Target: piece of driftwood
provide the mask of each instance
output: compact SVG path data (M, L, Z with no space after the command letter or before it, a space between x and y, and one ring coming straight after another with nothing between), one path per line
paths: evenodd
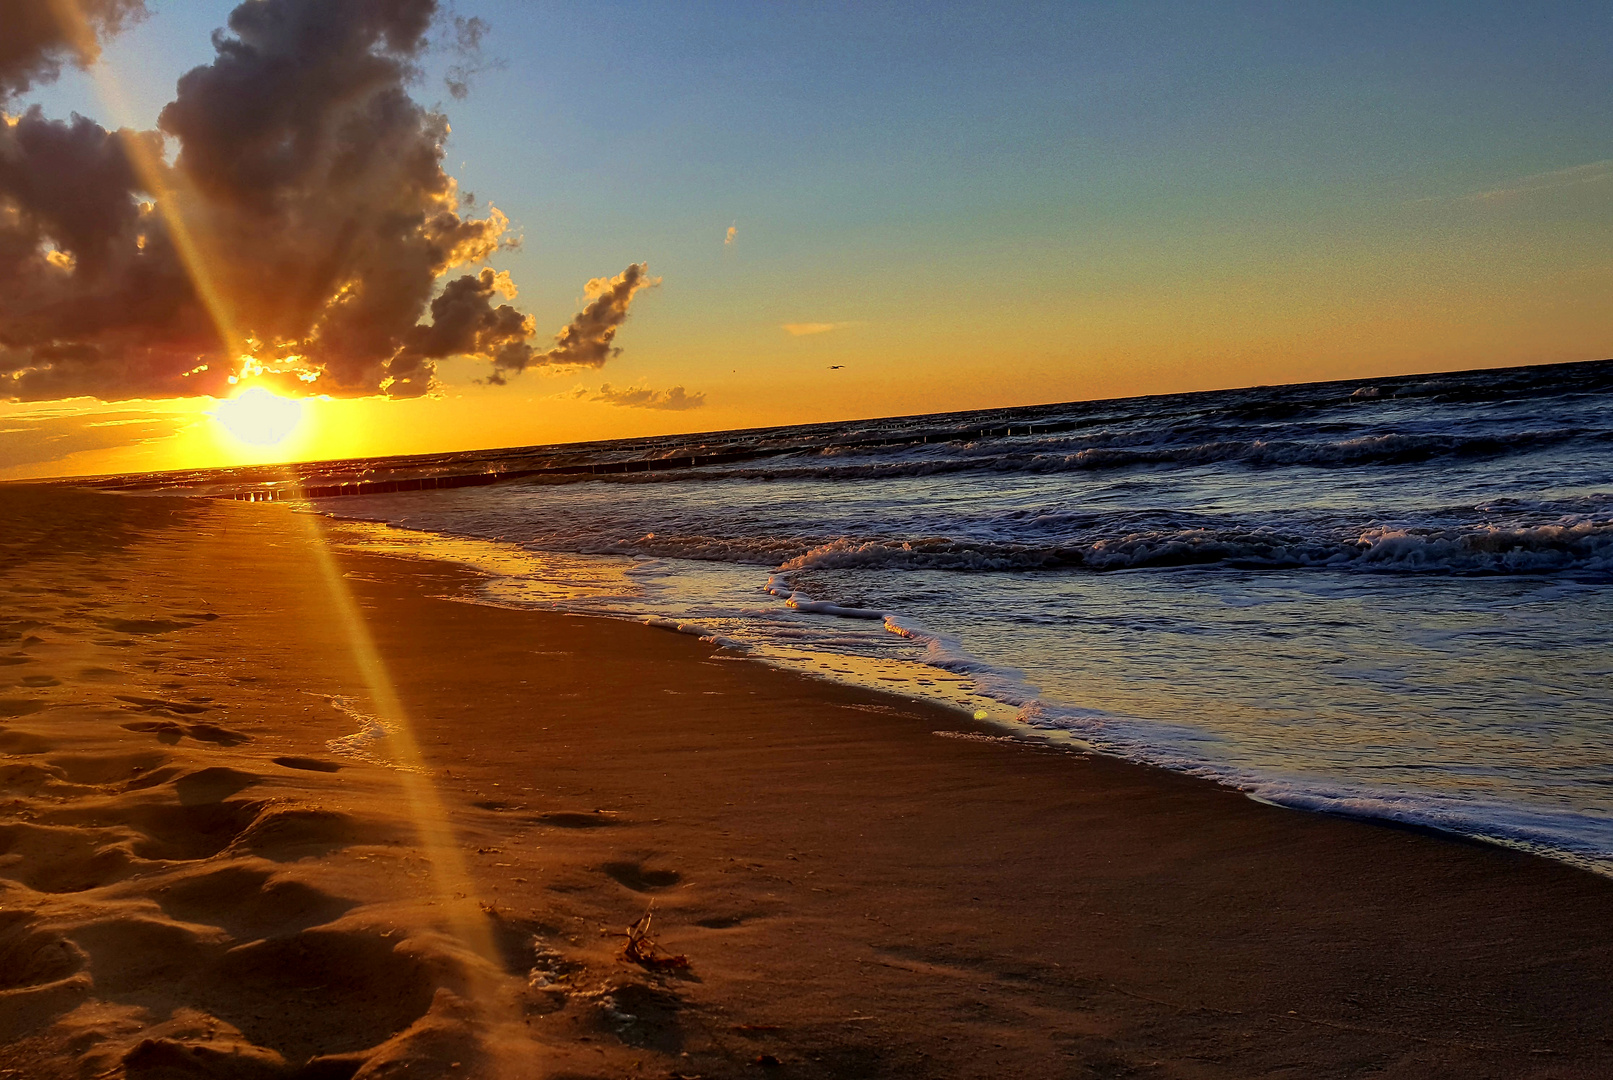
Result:
M627 928L623 956L628 961L650 970L685 970L691 965L688 957L681 954L666 954L661 952L649 935L653 914L653 905L646 913Z

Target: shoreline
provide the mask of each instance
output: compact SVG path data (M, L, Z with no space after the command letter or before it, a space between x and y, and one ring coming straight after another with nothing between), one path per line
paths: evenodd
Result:
M445 601L473 572L385 555L328 554L370 645L356 648L306 530L283 506L1 491L23 561L1 575L11 597L1 750L0 948L13 975L0 990L0 1076L384 1076L408 1063L408 1076L755 1076L772 1061L797 1076L1221 1076L1594 1077L1613 1066L1613 882L1584 870L1477 841L1262 805L1212 782L1122 761L989 737L998 729L938 707L728 659L695 638L616 620ZM408 731L419 773L336 756L327 744L354 733L335 696ZM624 961L623 928L653 908L657 955L687 957L687 968ZM400 715L375 706L380 670Z
M498 600L487 588L499 581L523 581L522 563L547 577L545 562L558 557L574 563L594 557L531 550L508 541L418 529L380 519L342 517L329 508L293 510L317 515L334 526L342 549L356 555L443 563L463 568L481 580L482 587L462 590L457 600L515 611L535 611L607 619L690 635L772 669L859 690L959 712L1005 736L1031 745L1046 744L1203 780L1267 806L1429 832L1540 857L1613 880L1613 857L1580 851L1534 826L1536 835L1506 836L1494 821L1540 811L1525 804L1497 802L1485 807L1492 817L1460 822L1465 807L1433 804L1420 810L1355 808L1362 800L1394 804L1398 791L1375 789L1335 778L1264 773L1217 762L1162 764L1141 748L1112 745L1068 728L1035 726L1021 718L1014 705L979 688L960 688L978 679L920 659L882 659L839 652L770 655L765 644L758 650L699 624L675 616L594 609L577 599L547 599L547 604ZM1016 694L1038 695L1021 670L999 670L965 652L958 654L998 679L1014 682ZM1263 793L1273 786L1300 785L1287 801ZM884 614L885 630L911 638L911 630L890 626L898 614ZM778 597L790 594L773 590L774 571L769 572L767 591ZM1446 824L1430 819L1456 813L1458 820ZM870 612L851 616L867 622ZM833 615L834 604L819 605ZM960 647L948 641L948 652ZM1054 703L1055 710L1073 707Z

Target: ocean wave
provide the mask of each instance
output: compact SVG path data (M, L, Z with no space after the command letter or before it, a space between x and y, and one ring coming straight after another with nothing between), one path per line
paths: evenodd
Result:
M781 563L779 569L786 572L814 569L889 568L970 571L1015 571L1068 568L1110 571L1152 567L1222 564L1241 569L1318 567L1383 572L1467 575L1556 573L1574 571L1601 574L1613 572L1613 521L1584 521L1519 527L1485 525L1460 528L1373 527L1347 537L1309 537L1271 528L1203 528L1140 531L1083 544L1027 545L932 538L897 541L839 539L816 546Z
M815 601L799 593L781 573L769 577L764 589L767 593L783 598L787 607L808 613L825 614L848 618L875 620L886 620L889 616L882 610L846 606L826 601Z
M1197 441L1171 442L1166 439L1181 432L1094 433L1077 438L1016 435L964 442L944 441L873 451L860 447L833 447L781 456L766 464L749 463L594 477L566 477L567 481L597 480L617 484L655 484L731 480L868 480L912 478L974 472L1042 474L1096 472L1136 468L1235 465L1255 469L1307 467L1337 469L1414 464L1442 458L1468 459L1495 458L1538 451L1573 441L1613 441L1613 432L1578 427L1469 434L1380 432L1335 439L1286 437L1269 433L1253 436L1218 435Z
M860 535L765 530L765 523L727 515L695 514L698 533L674 527L612 538L607 520L571 531L544 529L533 539L524 507L503 512L387 513L393 505L377 501L368 508L378 517L412 529L509 541L526 532L522 545L532 550L635 558L674 559L768 567L784 573L820 570L893 569L969 572L1105 571L1218 565L1241 570L1316 568L1374 573L1456 575L1577 574L1600 578L1613 573L1613 495L1594 493L1552 500L1490 499L1477 505L1428 508L1411 519L1354 521L1335 515L1283 513L1244 523L1225 515L1182 510L990 505L967 517L948 507L932 514L905 507L890 519L886 532Z
M650 532L635 539L610 541L596 540L578 545L584 554L645 556L772 566L790 558L815 542L809 539L798 537L683 535Z
M1613 522L1586 521L1515 528L1484 526L1458 530L1376 528L1361 535L1359 560L1363 566L1410 571L1427 570L1467 573L1525 574L1574 570L1604 573L1613 570Z

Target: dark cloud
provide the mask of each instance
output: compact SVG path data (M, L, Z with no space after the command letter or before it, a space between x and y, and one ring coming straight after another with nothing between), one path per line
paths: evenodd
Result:
M598 366L616 352L611 342L634 292L648 284L640 264L618 278L589 284L593 301L545 352L531 347L532 320L492 295L514 298L508 278L485 269L440 282L453 269L483 262L506 243L507 219L495 207L473 218L443 164L447 119L413 101L407 91L434 27L445 30L462 58L475 56L488 29L480 20L439 21L436 0L252 0L237 7L215 40L217 59L184 75L155 132L110 132L83 117L52 121L33 108L0 126L0 398L43 399L89 395L107 400L227 393L231 376L244 372L292 391L345 395L419 396L431 389L437 360L465 353L493 363L493 383L532 365ZM0 76L18 88L50 75L68 52L68 34L30 31L32 46L0 45ZM143 10L135 1L84 3L93 30L109 31ZM33 16L59 7L59 0L0 0L1 24L9 34L13 9L43 27Z
M585 287L586 294L593 299L555 337L553 346L545 351L526 347L506 349L493 358L494 370L488 381L502 386L509 376L532 366L600 367L621 351L612 344L617 330L626 319L634 295L641 290L659 285L661 279L648 277L646 263L631 264L617 277L591 279Z
M478 17L465 18L456 15L452 20L453 33L449 48L456 61L445 73L444 83L453 99L462 100L468 96L472 78L486 71L505 68L505 61L501 59L489 59L484 55L483 41L490 31L489 23Z
M705 393L687 393L681 385L662 390L655 390L645 387L631 387L616 389L606 382L596 393L583 387L573 392L572 396L582 400L619 406L674 411L681 411L703 407L706 403Z
M194 421L193 417L135 411L97 414L61 414L30 416L13 416L0 419L0 470L57 461L79 452L127 446L167 438Z
M433 361L456 355L466 355L493 361L496 369L492 381L503 385L504 379L497 373L502 366L523 366L532 348L526 343L534 332L534 321L508 304L493 305L492 298L496 292L512 299L515 293L507 274L498 274L486 267L476 275L464 275L449 283L431 304L432 324L416 326L392 362L395 378L412 379L430 370Z
M209 318L196 304L190 282L152 206L134 197L138 185L122 138L79 116L67 122L46 120L36 107L0 126L0 397L43 399L89 394L111 399L143 396L160 387L172 394L205 392L205 388L186 390L183 373L199 366L201 356L219 351L218 337Z
M57 79L64 61L82 65L93 62L99 51L100 39L112 35L146 14L144 0L76 0L83 21L82 26L66 27L58 14L60 0L0 0L0 104L36 85Z

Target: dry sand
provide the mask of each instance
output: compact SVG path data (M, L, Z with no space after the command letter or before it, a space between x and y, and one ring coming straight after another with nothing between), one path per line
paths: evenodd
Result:
M278 506L147 500L12 487L0 500L0 1077L1192 1077L1613 1077L1613 881L1522 854L1427 834L1269 808L1198 780L1005 740L949 711L808 680L726 657L696 639L625 623L462 604L476 579L450 566L350 554L325 563L312 521ZM623 928L652 907L656 957L686 956L688 967L646 967L623 958Z

